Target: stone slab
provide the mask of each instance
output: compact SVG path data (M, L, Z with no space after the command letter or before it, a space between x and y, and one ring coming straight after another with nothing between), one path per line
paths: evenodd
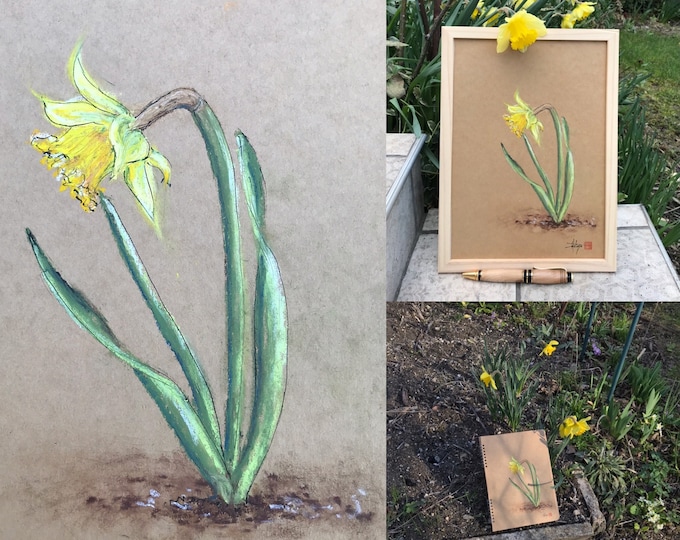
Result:
M437 270L438 210L429 211L400 288L398 301L635 301L680 301L680 280L643 205L619 205L617 219L617 271L613 273L574 273L571 284L545 286L534 285L479 282L464 279L460 274L439 274Z

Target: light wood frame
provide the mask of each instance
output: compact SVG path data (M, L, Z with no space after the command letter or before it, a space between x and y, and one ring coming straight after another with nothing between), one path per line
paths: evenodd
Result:
M495 51L498 28L444 27L442 33L441 119L438 268L440 273L459 272L491 268L565 268L570 271L614 272L616 268L618 62L618 30L552 29L523 53L509 49L500 54ZM509 105L515 104L515 90L532 108L549 102L568 120L575 174L572 219L558 227L536 226L542 206L533 189L512 170L502 153L501 142L530 176L537 176L524 143L510 131L503 118ZM540 147L529 137L548 176L556 169L556 138L550 113L543 113L538 116L544 126ZM531 216L527 220L515 218L520 214Z

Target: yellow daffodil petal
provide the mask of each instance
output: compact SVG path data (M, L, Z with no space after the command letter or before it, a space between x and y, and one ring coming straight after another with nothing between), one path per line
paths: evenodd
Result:
M510 43L510 32L506 23L499 27L499 32L497 38L497 53L501 53L505 51L508 47Z
M122 104L99 88L85 70L82 64L80 56L82 47L82 41L77 44L72 53L68 65L68 71L69 77L72 83L81 95L90 103L101 110L113 114L123 114L129 112Z
M504 24L499 27L499 31L497 39L497 52L501 53L505 51L509 44L513 50L525 52L529 46L535 42L537 38L545 36L547 32L545 25L542 20L522 9L510 17L506 17Z
M144 216L150 221L152 225L156 226L158 217L155 209L156 189L157 189L152 166L144 161L137 161L127 165L123 175L125 182L134 195L141 210Z
M165 156L153 148L152 148L148 157L147 162L161 172L163 176L163 183L169 184L171 172L171 167L170 163Z
M560 437L564 438L570 435L571 429L576 422L576 416L570 416L565 419L559 427L559 431Z
M56 126L63 127L70 127L90 123L94 123L104 125L108 125L111 121L111 115L100 110L87 101L83 100L63 101L56 101L38 94L34 94L43 102L44 112L48 120Z

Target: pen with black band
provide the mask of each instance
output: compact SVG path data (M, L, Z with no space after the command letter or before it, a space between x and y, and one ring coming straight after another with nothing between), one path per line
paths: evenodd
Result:
M572 273L562 269L487 269L467 272L463 272L462 276L467 279L478 281L516 283L539 284L563 284L572 282Z

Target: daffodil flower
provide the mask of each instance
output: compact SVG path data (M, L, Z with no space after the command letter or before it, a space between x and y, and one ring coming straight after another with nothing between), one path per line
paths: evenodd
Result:
M578 2L575 7L572 11L572 13L576 18L579 21L586 19L590 15L594 12L596 3L592 2Z
M551 356L556 349L559 344L559 342L555 340L551 340L543 349L539 356L544 354L548 356Z
M587 423L592 417L588 417L580 420L578 420L576 416L568 416L559 427L559 433L562 438L570 437L570 439L575 436L579 436L581 435L590 429Z
M483 0L479 0L471 16L473 20L477 19L483 12L484 8L484 2Z
M162 172L163 180L167 185L170 177L170 164L164 156L149 144L142 131L134 127L135 117L129 110L114 98L99 88L84 68L81 59L82 43L78 43L71 55L67 67L68 76L80 96L67 101L57 101L35 93L42 103L46 118L61 131L55 135L35 131L31 138L31 145L43 154L42 163L49 169L53 169L62 191L69 190L71 196L79 201L83 210L91 213L99 203L99 195L105 190L100 184L106 176L115 179L121 176L135 197L141 211L154 227L159 232L159 214L156 202L156 187L153 168Z
M509 463L509 468L511 472L520 475L524 474L524 469L523 465L519 462L513 457L512 457Z
M503 53L510 45L513 50L517 50L523 52L539 38L547 35L547 30L543 21L534 15L529 13L524 9L522 9L510 17L505 17L505 23L500 26L497 38L497 53Z
M574 9L562 17L561 28L573 28L576 23L585 19L594 12L595 3L591 2L576 2Z
M508 114L503 117L511 130L517 137L521 137L525 130L529 130L532 134L536 142L540 144L540 136L541 132L544 128L542 123L538 120L536 111L520 98L518 89L513 96L517 105L507 105Z
M481 15L485 20L483 23L483 27L492 27L496 24L503 14L504 13L495 7L489 7L487 8L483 8Z
M491 386L494 390L497 390L497 386L495 381L492 375L487 372L483 366L482 367L482 374L480 375L480 379L484 384L487 387Z
M577 22L577 18L573 15L573 11L568 13L562 16L561 27L561 28L566 29L573 29L576 22Z

